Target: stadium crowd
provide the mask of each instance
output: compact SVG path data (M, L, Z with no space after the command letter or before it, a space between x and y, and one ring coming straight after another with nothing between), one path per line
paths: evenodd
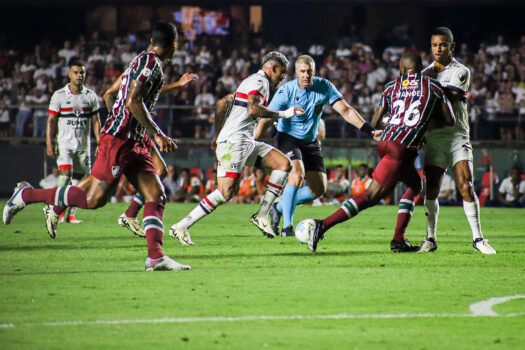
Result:
M89 37L81 36L56 45L46 38L29 53L20 48L0 48L0 136L25 136L44 137L48 103L53 92L67 83L68 62L75 57L85 63L88 71L86 86L96 91L103 107L102 94L123 71L133 57L147 46L147 42L134 35L120 36L111 39L102 33L94 32ZM214 104L221 97L234 90L242 79L257 71L262 56L271 50L276 49L286 54L292 62L302 51L293 45L264 43L260 38L247 43L231 42L228 37L202 35L194 42L184 41L172 61L172 65L165 68L167 82L177 81L184 72L197 73L201 78L170 95L159 97L156 111L159 125L174 137L210 138L213 134ZM525 34L517 44L509 45L501 35L494 44L482 42L477 48L458 43L454 56L470 68L472 80L468 97L473 139L523 139L523 124L520 119L525 113ZM329 78L349 102L356 106L364 117L369 117L380 98L384 84L398 75L398 59L404 50L417 50L412 47L390 46L381 51L368 45L356 37L331 45L314 43L303 51L315 58L318 76ZM359 137L355 129L347 125L327 106L324 112L327 138ZM432 61L425 48L420 48L425 66ZM293 64L283 82L293 79ZM100 114L104 120L105 107Z

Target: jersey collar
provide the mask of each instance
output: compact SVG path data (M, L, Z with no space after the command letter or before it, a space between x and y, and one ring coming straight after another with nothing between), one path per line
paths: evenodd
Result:
M458 63L456 59L454 58L456 57L452 57L451 61L444 67L444 71L445 70L449 68L454 64ZM433 61L430 65L431 68L434 68L435 64L435 61Z
M73 95L73 94L70 88L70 84L69 82L66 86L66 89L65 89L68 94ZM85 91L85 87L83 84L82 89L79 94L83 94Z

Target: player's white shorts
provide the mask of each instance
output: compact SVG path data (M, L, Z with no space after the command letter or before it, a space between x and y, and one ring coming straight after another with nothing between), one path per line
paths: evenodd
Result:
M79 151L66 148L60 148L59 146L58 150L57 165L59 170L66 169L72 169L73 173L78 174L89 174L91 167L91 162L90 151L87 150Z
M217 177L227 177L240 178L244 165L253 166L259 157L263 158L267 154L274 149L274 147L263 142L247 140L248 141L225 141L217 143L216 154L218 162L217 173Z
M457 135L454 135L450 137L441 136L439 137L428 139L426 145L425 158L424 162L425 166L437 166L443 169L454 166L458 162L462 160L473 162L473 158L472 147L469 140Z

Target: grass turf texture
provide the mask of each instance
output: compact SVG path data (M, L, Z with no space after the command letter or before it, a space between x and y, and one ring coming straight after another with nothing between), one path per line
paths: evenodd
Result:
M448 317L365 319L250 320L226 322L150 323L148 319L229 316L289 315L380 314L470 314L469 305L491 297L525 294L525 240L523 211L510 209L482 209L482 225L485 234L498 252L496 256L483 256L472 248L470 229L461 207L441 208L438 232L439 251L426 254L393 254L389 250L398 208L391 206L373 208L332 229L320 243L316 255L292 238L267 239L247 221L257 206L243 205L225 205L190 229L197 246L183 247L167 235L168 227L185 215L194 205L167 204L164 252L179 261L192 265L193 271L144 273L146 242L117 225L117 219L126 206L112 203L96 211L79 210L78 217L86 221L83 225L60 224L56 240L50 240L45 230L41 205L31 205L17 215L9 226L0 225L0 324L12 323L16 327L0 328L0 349L144 349L148 347L164 348L239 349L253 348L364 349L518 349L525 343L525 317ZM406 236L416 245L424 236L425 224L423 207L417 207ZM306 217L323 218L338 207L303 207L298 208L294 223ZM42 325L47 322L145 319L141 324L122 324ZM525 313L525 299L517 299L493 307L497 313Z

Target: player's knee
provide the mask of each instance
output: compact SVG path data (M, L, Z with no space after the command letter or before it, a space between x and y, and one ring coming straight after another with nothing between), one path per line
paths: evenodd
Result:
M234 195L235 191L233 187L229 187L221 189L220 190L221 194L222 194L226 201L228 201L232 199Z
M312 194L315 198L317 198L325 194L327 190L327 184L325 183L321 183L314 186L310 185L310 190Z
M292 166L291 161L287 158L282 161L277 170L283 171L286 172L291 172L292 170Z

